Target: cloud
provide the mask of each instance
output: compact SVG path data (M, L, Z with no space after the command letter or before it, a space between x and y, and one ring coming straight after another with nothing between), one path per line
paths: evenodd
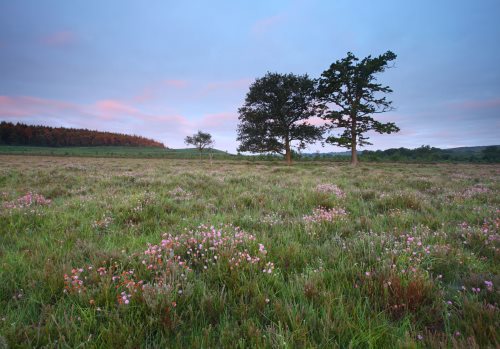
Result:
M286 17L282 14L278 14L278 15L271 16L269 17L263 18L255 22L252 27L252 32L255 34L263 34L267 32L273 27L275 27L278 23L282 22L285 18Z
M58 113L67 113L79 108L71 103L60 101L40 98L29 96L17 96L13 97L9 96L0 96L0 117L10 118L13 117L26 117L33 116L37 114L54 115Z
M0 96L0 117L11 122L19 122L52 126L58 126L95 129L103 131L119 132L128 134L134 133L160 140L166 144L170 144L175 137L188 134L194 130L194 124L185 117L177 114L149 113L141 110L123 101L109 99L99 100L90 104L80 104L63 101L27 96Z
M220 100L228 101L228 94L234 92L242 96L244 95L244 92L254 80L247 78L240 79L202 82L200 81L192 81L181 79L168 79L154 82L142 88L140 92L128 99L132 103L143 103L158 100L172 99L178 101L187 101L192 102L196 100L205 99L210 96L211 97L216 94L220 94Z
M450 105L451 109L458 110L474 110L493 109L500 108L500 98L492 98L494 99L471 100L464 101L456 103Z
M75 33L71 31L57 31L59 32L54 32L41 38L40 41L43 45L51 47L62 47L69 46L73 44L77 41L77 37Z
M163 82L166 86L178 88L184 88L188 86L189 84L187 80L170 79L168 80L164 80Z
M107 119L114 119L120 115L133 115L139 113L137 109L116 100L100 100L95 103L95 106L98 112L98 115L102 115L102 118Z
M210 114L204 115L201 119L197 124L200 129L205 129L209 131L222 132L234 132L236 129L238 121L238 115L235 113L218 113L214 114Z

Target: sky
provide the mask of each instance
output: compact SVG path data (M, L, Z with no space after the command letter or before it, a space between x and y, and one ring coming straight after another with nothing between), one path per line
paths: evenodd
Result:
M200 130L212 133L218 149L235 152L238 111L252 82L268 72L306 74L315 79L334 62L346 56L349 51L361 58L368 55L377 56L390 49L398 55L394 67L378 76L379 82L390 86L394 91L389 97L395 108L392 112L376 115L381 120L395 122L402 130L397 134L386 135L372 134L371 141L375 144L364 149L411 148L427 145L443 148L465 146L500 144L500 0L382 1L294 0L212 1L50 0L0 0L0 120L5 121L91 129L141 135L161 141L168 147L183 148L185 136ZM308 146L307 151L338 151L343 149L318 143Z

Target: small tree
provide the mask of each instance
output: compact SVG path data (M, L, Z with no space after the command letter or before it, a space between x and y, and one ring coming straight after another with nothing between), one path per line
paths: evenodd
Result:
M371 145L365 133L371 130L380 133L387 133L398 132L399 128L393 122L383 123L375 120L372 115L392 110L392 102L387 100L385 96L377 96L378 93L391 93L392 91L389 87L376 83L375 74L384 72L389 62L394 60L396 56L393 52L389 51L375 58L368 56L360 61L350 51L346 57L332 64L329 69L323 72L319 80L318 94L323 110L323 118L329 122L329 129L340 128L345 129L340 135L327 137L326 142L335 145L351 149L351 162L354 166L358 163L357 146Z
M239 109L238 141L241 142L238 151L247 151L255 153L276 153L284 155L287 163L291 164L293 146L299 149L303 149L306 143L312 143L322 138L323 130L319 127L306 123L308 119L316 113L314 104L315 94L315 83L307 75L299 76L292 74L267 73L264 77L258 79L251 85L246 97L244 106Z
M202 153L206 148L210 148L209 149L213 147L215 143L213 139L212 138L211 134L200 131L197 132L199 133L197 133L192 136L187 136L185 139L185 144L188 145L193 145L199 152L200 158L201 160ZM210 154L210 161L211 159L211 152Z

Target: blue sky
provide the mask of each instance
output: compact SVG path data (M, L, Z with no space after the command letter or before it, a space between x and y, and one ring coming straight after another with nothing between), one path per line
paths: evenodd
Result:
M496 0L466 1L314 1L130 1L120 0L52 1L0 0L0 120L70 127L79 127L144 135L161 141L171 147L184 147L183 138L199 129L213 133L218 148L233 152L236 148L237 110L242 104L250 83L268 71L303 74L317 77L334 61L343 58L349 50L359 57L380 54L390 49L398 55L394 68L378 76L381 82L393 88L394 111L379 116L382 120L395 121L402 131L395 135L373 135L371 149L384 149L392 147L417 147L424 144L441 147L500 144L500 23L500 2ZM308 150L332 151L339 147L310 145Z

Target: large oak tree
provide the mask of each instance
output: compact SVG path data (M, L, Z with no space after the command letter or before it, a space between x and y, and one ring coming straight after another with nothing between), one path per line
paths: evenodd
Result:
M258 79L251 85L243 106L239 110L238 140L240 145L237 151L257 153L276 153L284 155L287 163L291 163L291 148L303 149L306 144L322 139L322 129L307 122L310 118L316 114L315 105L315 82L306 75L282 74L269 72L263 77Z
M319 80L318 94L323 110L322 117L328 121L327 127L331 130L339 128L344 130L340 135L326 137L326 142L335 145L351 149L351 162L354 166L358 163L357 152L357 146L370 145L366 133L372 130L379 133L387 133L398 132L399 128L392 122L383 123L374 119L373 114L386 112L392 109L392 102L387 100L384 94L391 93L390 87L377 83L376 74L384 72L390 62L396 59L394 52L388 51L374 59L370 56L360 60L349 51L346 57L333 63L330 68L323 72Z

